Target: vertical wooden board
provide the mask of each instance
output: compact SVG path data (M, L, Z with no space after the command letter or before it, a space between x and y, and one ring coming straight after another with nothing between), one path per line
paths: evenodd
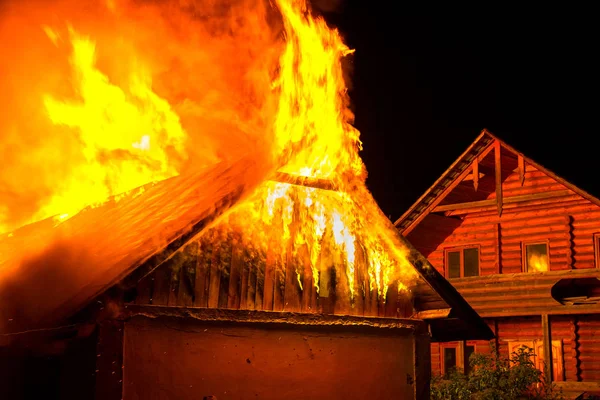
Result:
M301 289L298 281L297 264L296 257L292 254L291 250L287 252L286 263L285 287L284 292L284 311L297 312L301 311Z
M154 276L154 288L151 301L153 305L159 305L164 306L168 305L169 296L170 292L171 276L171 270L169 267L168 263L159 266L155 271Z
M124 327L123 322L111 320L106 320L99 323L98 334L98 341L96 347L96 388L95 399L118 400L123 398L123 347Z
M178 306L188 307L193 305L194 299L196 276L196 268L198 256L198 242L194 242L189 244L185 250L185 259L181 268L180 281L178 292L177 303Z
M150 299L151 299L154 280L154 273L146 276L138 283L137 288L137 293L135 301L136 304L143 305L151 304Z
M263 308L264 281L265 281L266 256L266 255L259 251L256 267L256 285L255 310L262 310Z
M229 285L231 269L232 247L233 238L231 232L227 232L227 234L223 236L223 241L220 246L219 268L220 272L219 294L218 307L221 308L228 308L229 299L228 301L229 293Z
M350 314L351 306L351 293L349 281L346 271L347 271L347 262L345 254L336 252L335 257L335 288L336 300L334 308L334 314L341 315L346 315Z
M415 311L413 303L413 299L410 292L403 290L398 293L398 318L409 318L413 315Z
M248 293L248 288L250 258L245 241L241 248L242 261L241 259L241 268L240 275L241 273L240 282L240 304L239 308L244 310L248 309L247 299Z
M352 314L355 315L363 316L365 312L365 307L366 294L368 290L368 277L366 261L362 244L357 241L355 255L355 282L356 290L355 297L353 301L353 307Z
M208 307L208 285L210 277L210 260L212 257L212 248L202 241L198 242L198 251L196 267L194 305L196 307Z
M284 295L285 311L297 312L301 310L301 288L298 280L299 272L299 262L296 253L295 244L300 222L299 209L298 201L294 201L293 214L291 223L289 227L290 231L290 239L287 244L286 253L286 261L285 270L286 270Z
M180 282L182 266L184 258L183 251L178 251L180 252L175 253L171 259L165 264L169 264L170 274L169 293L167 306L176 306L178 298L178 293Z
M284 300L285 296L285 276L286 272L285 267L285 254L278 254L275 260L274 283L273 306L273 311L283 311L285 304Z
M208 308L218 308L219 297L220 291L220 282L221 276L219 254L220 256L220 244L215 241L211 255L210 268L210 273L208 293Z
M398 291L398 282L392 282L389 286L386 295L385 305L385 309L384 313L385 317L389 317L393 318L398 317L399 310L398 305L399 296Z
M256 290L256 282L257 276L256 272L257 266L257 258L254 250L250 257L248 265L248 275L247 298L246 303L247 309L251 310L255 310Z
M243 254L241 246L241 240L240 235L234 235L232 246L232 251L228 294L228 301L227 308L234 309L240 309L241 284L241 280L243 268Z
M263 295L263 310L272 311L274 307L274 293L275 279L276 259L276 255L273 249L273 246L270 245L267 251L265 266L264 290Z
M312 306L313 302L313 294L315 293L313 290L314 286L314 282L312 270L310 260L310 255L307 244L302 244L298 250L301 263L301 267L303 268L302 281L301 308L302 312L308 312L306 313L315 312Z

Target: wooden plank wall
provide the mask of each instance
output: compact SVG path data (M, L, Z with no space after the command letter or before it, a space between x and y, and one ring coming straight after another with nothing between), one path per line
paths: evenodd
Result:
M444 249L468 245L479 245L481 275L521 273L522 269L522 242L549 241L550 270L588 269L595 268L594 234L600 232L600 207L570 190L550 176L528 164L522 185L517 170L503 182L503 198L546 193L556 196L516 203L505 203L501 218L496 208L491 206L453 212L465 219L457 228L439 224L431 220L434 226L418 226L408 237L418 249L425 253L432 264L443 274L444 270ZM600 381L600 315L551 316L551 328L553 340L561 339L563 344L564 379L571 381ZM497 330L499 349L503 355L508 356L508 340L542 340L540 316L497 318ZM439 344L432 344L431 354L433 374L441 372L441 353ZM523 288L521 294L535 297L534 288ZM457 282L458 288L468 284L477 285L477 280L469 281ZM550 301L550 295L545 290L543 301ZM477 351L486 348L485 344L478 344ZM432 246L429 240L437 240L438 246ZM500 253L500 269L497 264L498 249ZM535 299L531 298L526 304L534 305ZM440 236L447 236L443 242L436 238ZM488 198L493 199L496 192L492 192ZM485 301L486 293L480 294Z
M593 234L600 232L600 207L569 190L551 177L527 164L523 187L521 185L518 172L511 174L502 185L504 198L541 193L559 194L558 196L544 199L505 204L502 216L498 217L496 207L485 207L460 211L465 220L432 251L423 243L424 231L416 231L408 236L418 249L428 253L428 259L440 272L444 273L444 249L468 245L480 245L480 261L481 275L522 272L522 242L549 241L550 270L595 268ZM501 253L500 272L496 264L497 241L499 235ZM491 193L490 198L494 197L496 193Z
M365 266L366 261L359 248L355 263L355 296L351 298L343 259L323 246L319 262L320 266L319 289L314 285L312 270L308 262L308 250L305 245L298 249L279 249L273 243L267 252L254 248L240 236L229 231L213 229L175 257L142 280L137 287L136 304L182 307L200 307L249 310L281 311L404 318L410 317L414 312L412 300L406 292L398 292L398 285L391 284L384 298L372 289Z

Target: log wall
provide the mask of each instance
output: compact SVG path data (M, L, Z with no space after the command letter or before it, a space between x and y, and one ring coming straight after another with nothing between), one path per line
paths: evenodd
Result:
M427 254L430 261L440 272L444 273L444 249L469 245L480 245L480 275L487 275L501 273L522 273L522 242L549 242L549 252L550 270L585 269L595 267L594 233L600 232L600 207L570 190L553 178L527 164L524 182L522 186L517 172L511 174L503 183L503 194L505 201L501 218L495 206L460 210L463 222L434 247L426 241L428 236L434 241L439 234L439 229L428 235L422 230L416 229L407 236L417 248ZM506 199L514 196L533 195L542 193L549 194L549 198L506 204ZM500 262L498 266L496 257L500 248ZM493 199L496 193L492 193L488 198Z
M600 207L566 187L551 176L527 164L522 183L517 169L502 182L503 207L501 217L496 206L481 206L446 212L446 217L433 214L425 218L407 237L430 261L444 275L444 249L476 244L480 250L480 277L461 278L451 281L470 304L495 327L499 352L508 357L510 341L542 340L541 313L550 312L552 340L562 340L564 376L554 379L572 381L596 381L600 379L600 332L600 305L590 305L583 308L564 306L551 297L551 287L561 279L588 277L598 278L595 260L594 234L600 232ZM549 247L549 269L556 272L537 274L523 274L523 261L522 246L524 242L547 242ZM433 374L441 373L441 346L433 343L431 351ZM509 202L505 200L517 196L530 196L528 201ZM487 342L476 343L478 352L489 347ZM494 199L497 194L493 190L487 199ZM459 222L447 217L461 218Z

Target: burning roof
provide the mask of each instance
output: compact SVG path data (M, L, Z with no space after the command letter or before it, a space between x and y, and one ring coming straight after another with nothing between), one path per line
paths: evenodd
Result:
M54 15L59 15L57 28L37 15L45 38L43 55L56 46L60 67L43 76L67 77L72 90L65 93L45 84L33 91L35 111L53 133L67 137L74 147L67 149L78 155L76 168L68 167L60 182L53 175L49 186L26 188L51 192L35 202L44 204L29 214L33 219L59 212L56 227L49 220L6 234L0 244L0 296L5 306L1 318L16 327L55 322L68 316L135 270L148 273L205 230L211 223L242 236L245 246L286 256L297 268L300 290L319 290L323 265L334 265L341 270L336 278L344 280L350 302L362 292L373 291L384 300L391 285L408 293L420 282L429 287L429 304L444 304L474 323L485 337L490 331L451 286L400 236L365 187L366 172L359 154L361 142L354 126L341 61L352 53L336 30L329 27L322 18L314 16L305 0L279 0L273 3L240 0L225 4L149 2L142 8L136 1L110 1L100 7L98 21L91 22L63 1L52 4ZM104 202L106 195L127 191L154 179L160 181ZM44 141L36 150L57 152ZM125 57L116 64L111 49ZM300 269L312 276L307 282L301 279ZM272 182L289 176L295 182ZM15 104L22 104L22 97L15 93ZM192 78L204 74L209 78L200 81ZM19 162L9 168L21 172ZM17 22L8 29L21 29ZM7 17L19 19L18 12ZM93 204L77 213L84 204Z

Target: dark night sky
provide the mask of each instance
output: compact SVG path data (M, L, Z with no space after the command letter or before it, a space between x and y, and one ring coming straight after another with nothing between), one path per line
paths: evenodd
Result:
M595 165L597 127L594 119L599 105L597 78L600 69L597 60L599 32L591 18L591 10L568 11L543 9L505 13L497 11L475 15L476 10L466 10L471 14L435 9L435 14L398 7L397 11L382 8L383 2L346 1L333 12L325 13L326 20L339 28L349 45L355 49L351 96L356 115L355 124L360 131L364 146L362 154L369 172L368 185L384 212L395 220L434 182L467 147L484 127L551 170L594 194L599 194Z

